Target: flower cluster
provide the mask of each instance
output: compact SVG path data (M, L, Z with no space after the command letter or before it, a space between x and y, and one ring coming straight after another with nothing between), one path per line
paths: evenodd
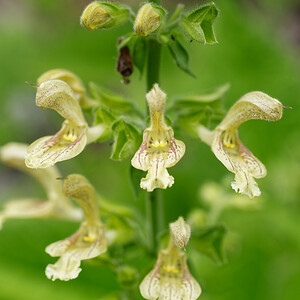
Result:
M140 187L148 192L158 189L166 189L174 184L174 177L169 174L167 169L177 164L186 152L185 142L175 139L173 129L165 117L167 95L156 82L146 95L150 119L149 127L146 126L147 115L142 114L134 103L91 84L89 94L78 76L68 70L60 69L52 69L43 74L37 79L35 104L42 109L49 108L56 111L64 119L60 130L53 135L41 137L29 145L10 143L0 148L0 159L4 164L31 175L42 185L46 193L46 199L26 199L8 201L0 215L0 230L4 221L13 218L59 218L81 222L78 230L71 236L48 245L45 250L50 256L59 258L54 264L47 265L45 272L49 279L67 281L78 277L83 260L95 258L106 252L111 244L129 244L138 236L146 240L147 234L136 225L140 223L140 216L132 211L130 216L113 204L109 204L105 207L108 217L100 215L96 190L86 178L78 174L73 174L63 178L54 164L77 157L89 143L98 141L113 140L111 159L120 160L130 157L132 167L148 173L140 182ZM167 19L165 10L159 5L149 2L142 4L136 15L126 5L105 1L94 1L87 6L81 16L81 25L89 30L114 28L130 19L133 23L133 31L118 40L119 54L117 68L127 83L135 65L142 73L146 59L152 47L164 45L168 48L178 67L193 76L188 66L187 52L180 43L175 29L179 27L187 33L189 39L202 43L216 43L213 23L219 12L212 2L184 15L183 5L179 5L173 15ZM276 121L282 117L282 103L262 92L250 92L239 99L231 108L225 117L214 130L210 130L198 120L193 130L201 140L208 144L215 155L235 177L231 185L236 192L247 195L251 198L262 194L254 178L261 178L267 175L266 168L239 139L238 127L245 122L252 119ZM139 287L142 295L145 299L184 300L197 300L201 293L200 285L190 273L187 263L186 247L191 236L191 229L181 216L177 221L169 224L170 236L168 246L158 252L158 258L152 271L145 276ZM121 284L137 286L138 275L135 269L125 265L118 266L114 268ZM211 193L210 187L204 186L203 199L212 206L216 194L220 203L220 193ZM87 122L84 112L88 109L95 117L92 125ZM115 253L119 256L119 247L107 252L103 261ZM242 205L236 199L227 205ZM118 257L110 266L121 261ZM181 112L177 111L175 119L180 117ZM80 206L72 205L71 198ZM148 56L148 69L152 67ZM151 232L152 236L156 239L155 233ZM154 82L148 79L148 84Z

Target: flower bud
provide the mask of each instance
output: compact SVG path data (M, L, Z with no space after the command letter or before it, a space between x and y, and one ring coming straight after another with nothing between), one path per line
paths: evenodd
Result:
M130 288L134 288L139 279L139 275L136 269L130 266L125 266L127 265L120 267L117 271L117 279L118 281L121 285L123 287L126 289Z
M134 25L134 29L135 33L141 36L146 36L153 32L159 28L161 24L162 18L165 14L165 13L164 9L159 6L152 3L147 3L142 6L138 12L137 16L136 17Z
M184 219L181 217L179 217L178 220L172 223L170 223L170 231L173 238L173 241L178 248L185 248L189 240L191 233L191 229L189 225L185 223Z
M130 15L130 11L128 7L117 3L113 3L105 1L96 1L89 4L85 9L82 14L81 19L81 25L89 30L100 29L105 29L114 27L126 21Z

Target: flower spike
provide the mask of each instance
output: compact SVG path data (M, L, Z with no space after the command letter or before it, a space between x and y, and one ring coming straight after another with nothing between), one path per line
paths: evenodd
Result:
M63 195L61 183L56 179L61 176L56 166L45 169L37 170L27 168L24 161L24 157L28 146L24 144L16 143L10 143L0 148L0 160L7 165L24 172L35 178L45 189L47 196L47 200L34 199L24 199L12 200L6 203L2 212L0 212L0 229L5 220L13 218L58 218L74 220L81 220L82 214L80 210L72 205L68 198Z
M165 124L164 113L166 98L166 94L159 88L158 84L154 84L153 88L146 96L150 112L151 126L144 131L143 137L143 141L139 149L134 156L131 162L132 166L143 171L148 171L147 177L141 180L140 187L150 192L157 188L165 189L172 186L174 182L174 178L168 174L167 168L174 166L182 157L185 152L185 144L181 141L175 139L173 129Z
M199 126L198 131L200 138L209 145L216 156L224 165L229 171L235 173L235 181L232 182L232 188L237 192L247 195L251 198L255 196L260 196L261 192L254 178L261 178L266 176L267 172L265 167L240 140L238 136L238 132L237 128L243 123L252 119L259 119L269 121L276 121L282 118L282 105L278 100L273 98L262 92L250 92L244 96L233 105L221 123L212 131L209 130L203 126Z
M46 269L46 276L50 279L54 280L58 279L66 281L76 278L81 271L80 265L82 260L90 259L98 256L107 251L107 245L105 235L105 226L100 222L96 193L94 189L84 176L73 174L67 177L64 182L64 192L66 196L74 198L81 207L83 209L86 219L81 225L78 231L71 236L63 240L51 244L46 248L46 252L53 257L60 257L55 264L49 264Z
M182 300L197 300L201 293L201 288L197 282L190 273L186 261L186 254L181 251L173 237L175 236L183 236L187 237L186 232L190 232L190 227L184 221L181 216L176 222L170 224L171 235L168 248L159 252L157 261L153 269L144 279L140 285L140 292L145 299L156 300L154 299L175 300L173 299ZM185 242L188 243L188 237ZM178 229L174 231L174 227Z
M37 89L36 100L36 105L42 108L51 108L60 114L65 120L62 125L62 127L55 135L43 137L35 141L28 147L25 159L26 166L30 168L46 168L53 165L58 162L70 159L81 153L87 144L98 138L105 130L104 125L100 125L90 128L86 122L73 90L67 83L61 80L49 80L40 84Z

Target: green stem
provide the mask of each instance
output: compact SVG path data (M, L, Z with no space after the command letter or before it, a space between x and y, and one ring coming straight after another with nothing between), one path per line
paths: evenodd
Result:
M163 218L163 209L161 193L160 189L157 189L152 192L147 194L147 214L151 228L151 240L152 238L151 246L152 254L156 257L158 243L157 239L158 233L162 230L164 225ZM150 38L148 41L147 68L147 74L146 78L147 92L152 89L154 83L159 83L160 75L161 51L161 45L154 39ZM147 108L147 113L149 116L149 112Z
M147 85L147 92L152 89L154 83L159 83L160 79L160 72L161 52L161 44L159 43L154 39L149 38L148 43L148 47L147 68L147 79L146 77Z

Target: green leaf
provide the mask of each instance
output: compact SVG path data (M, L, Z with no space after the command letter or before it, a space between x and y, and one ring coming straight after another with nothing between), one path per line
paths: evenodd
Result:
M167 113L175 113L175 123L185 130L189 134L197 138L198 137L197 128L200 124L209 127L215 126L224 118L225 112L222 101L222 98L229 88L229 84L225 84L209 93L192 95L188 96L181 97L174 100L170 107L168 108Z
M218 10L213 2L202 6L181 19L181 24L183 27L191 37L192 39L204 44L212 44L217 42L213 27L213 23L218 15Z
M116 115L115 115L108 109L102 105L100 105L97 109L95 114L95 118L94 125L103 124L107 126L107 128L105 131L97 141L99 142L102 141L111 140L113 137L113 132L111 128L116 119Z
M135 42L133 48L133 60L134 64L138 69L140 72L140 74L142 74L144 69L146 58L146 42L144 38L140 37L138 37Z
M140 143L141 139L141 134L139 130L136 126L131 123L126 122L122 117L113 124L112 129L114 133L114 142L112 152L110 158L114 160L122 160L127 158L133 154L137 149Z
M122 37L123 38L119 44L118 45L118 50L119 50L123 47L128 46L130 47L135 44L136 40L140 37L135 34L135 33L132 32Z
M179 115L177 119L177 122L181 128L187 132L187 133L195 138L199 138L198 129L199 124L203 125L207 127L210 127L211 122L212 124L213 111L209 107L202 110L198 110L189 114L183 115Z
M194 108L198 107L198 108L221 99L229 89L231 85L227 83L223 85L216 88L209 92L200 94L189 95L180 97L173 101L172 105L172 109L180 109L188 107Z
M189 62L189 57L188 53L185 49L175 37L173 35L173 40L169 45L168 43L168 48L174 60L174 61L179 68L193 77L195 77L195 76L191 71L188 64Z
M190 240L190 245L198 251L212 259L215 263L220 264L225 263L226 259L224 254L223 247L224 238L226 234L226 228L222 225L213 225L215 226L204 227L200 229L194 229L192 232L192 236Z
M93 98L97 100L103 105L108 108L112 110L124 113L129 112L133 110L134 105L126 99L94 83L90 83L90 92Z

